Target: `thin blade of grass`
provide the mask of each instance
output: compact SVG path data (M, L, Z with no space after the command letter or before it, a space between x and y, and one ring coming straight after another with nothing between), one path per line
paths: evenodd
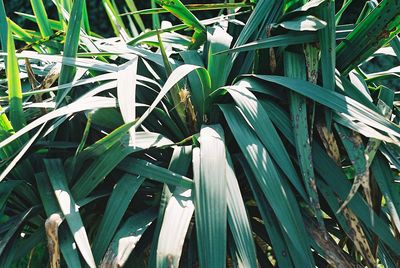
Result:
M398 232L400 232L400 193L394 189L397 189L394 182L393 174L388 164L385 160L381 154L378 154L374 161L373 161L371 166L371 170L374 176L375 180L379 187L385 199L388 210L393 222L393 224L397 229Z
M0 242L0 257L4 253L7 246L11 243L12 243L12 238L16 235L18 235L18 231L21 227L24 221L28 219L31 215L33 213L37 211L37 208L32 207L27 210L16 216L14 216L7 221L7 223L13 223L9 225L11 226L6 233L2 235L2 239Z
M326 199L329 197L327 192L321 188L320 179L317 180L317 186L324 194L326 200L334 202L336 204L330 208L335 212L340 206L336 197L338 197L344 200L351 186L342 170L328 155L322 148L320 145L314 142L312 146L313 152L312 150L316 172L322 176L325 181L330 187L324 189L329 189L331 192L333 188L338 195L337 195L332 192L332 199ZM383 222L383 220L378 216L374 214L374 221L371 220L368 205L360 195L359 193L355 193L353 202L349 203L349 207L356 215L370 230L378 235L386 245L388 245L393 251L398 251L398 241L395 240L391 232ZM271 105L267 106L271 109L271 118L274 123L291 143L294 144L293 129L286 127L291 124L289 117L282 109L275 105ZM338 220L342 219L340 223L343 228L347 228L346 232L350 234L355 234L358 230L350 231L346 221L342 214L335 214L335 216Z
M194 11L217 10L229 8L251 7L254 5L251 3L213 3L211 4L187 4L185 5L188 10L193 11ZM134 11L128 12L130 13L121 14L121 16L128 15L149 15L160 14L165 13L170 11L166 10L162 9L164 8L149 8L151 9L147 9ZM153 27L154 29L158 27Z
M355 171L355 176L353 184L349 194L343 203L338 211L339 212L348 204L360 186L362 186L367 200L369 205L372 207L372 201L370 185L369 176L369 172L367 156L365 153L365 147L363 143L362 139L360 135L340 125L335 124L336 129L338 132L343 144L352 163L354 167Z
M50 120L67 115L71 115L72 114L80 111L111 107L113 108L116 107L116 102L114 98L95 97L86 99L81 102L76 102L71 104L55 110L35 120L24 127L13 135L3 140L0 144L0 149L32 130L42 125Z
M253 193L254 198L256 202L261 215L261 217L264 222L264 227L269 236L269 240L273 248L278 265L282 267L294 267L290 254L279 254L285 252L290 252L288 248L280 226L278 221L274 213L265 196L262 191L258 185L257 181L249 165L243 157L238 159L244 171L247 180Z
M139 11L138 11L134 1L132 0L125 0L125 2L128 7L130 11L129 14L133 14L132 15L136 22L139 27L139 28L142 32L145 31L145 26L143 21L141 17L137 12L141 12ZM125 14L121 14L121 16L124 16L126 13ZM153 29L155 29L154 27Z
M30 0L31 6L37 21L37 24L39 28L42 37L45 37L53 35L53 31L52 31L44 5L42 0Z
M248 43L240 46L235 46L231 49L222 51L215 54L235 53L254 50L261 49L276 47L285 47L291 45L295 45L307 43L312 43L318 41L316 33L312 32L295 32L297 33L284 34L266 38Z

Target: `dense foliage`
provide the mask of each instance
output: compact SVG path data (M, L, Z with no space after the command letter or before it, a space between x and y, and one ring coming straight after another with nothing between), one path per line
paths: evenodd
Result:
M300 267L400 267L400 189L398 176L400 168L398 95L400 48L400 0L367 1L354 19L347 17L348 8L356 1L346 0L339 5L332 0L288 0L226 1L199 5L185 4L178 0L152 0L150 8L139 10L136 1L101 0L115 37L107 38L91 26L104 22L89 19L91 11L85 0L54 0L50 8L58 12L50 14L42 0L30 0L33 14L18 14L25 20L34 23L34 29L26 29L7 17L4 3L0 0L0 159L0 267ZM377 59L394 65L383 69L376 65ZM209 18L203 14L217 14Z

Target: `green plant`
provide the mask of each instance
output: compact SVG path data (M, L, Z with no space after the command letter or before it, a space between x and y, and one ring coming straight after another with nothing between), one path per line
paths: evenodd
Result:
M369 1L353 25L341 25L341 20L352 1L344 1L342 9L335 11L335 2L331 0L266 0L185 6L178 0L152 1L152 9L138 11L133 0L126 0L120 9L113 0L102 1L117 38L104 38L92 31L84 0L53 1L59 11L58 20L49 19L41 0L31 0L35 16L21 15L37 23L39 31L24 29L6 17L4 7L0 1L1 68L7 70L2 74L0 129L0 267L39 266L137 267L142 264L151 267L316 267L399 266L400 244L400 191L397 177L400 169L398 139L400 135L397 92L383 85L384 78L398 79L398 68L367 74L361 69L375 57L396 57L399 61L400 0ZM193 10L220 10L220 16L204 20L198 20ZM173 25L160 21L159 13L169 12L182 23ZM143 17L152 14L153 30L144 29ZM14 40L26 43L16 54Z

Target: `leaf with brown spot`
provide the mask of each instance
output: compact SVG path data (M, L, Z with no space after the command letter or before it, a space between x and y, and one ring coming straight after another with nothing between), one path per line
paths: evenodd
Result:
M343 214L351 230L348 234L350 238L353 242L358 252L364 257L368 264L368 267L376 267L376 262L369 245L363 230L358 219L354 213L349 209L345 207L343 209Z
M58 79L60 75L61 69L61 64L57 64L53 66L45 77L40 86L38 89L46 89L51 87Z
M47 238L47 242L49 254L49 263L51 268L59 268L60 266L60 251L59 247L58 228L62 221L60 214L56 213L54 213L46 220L45 225L46 234Z
M321 230L325 230L322 211L320 205L318 194L315 181L315 176L312 156L307 113L307 99L299 94L292 92L290 94L290 112L292 120L292 125L296 150L298 161L306 190L307 190L309 202L314 211L320 225ZM304 55L287 51L284 51L284 61L285 75L291 77L305 80L307 79L306 62Z
M338 146L335 138L333 133L328 131L328 130L324 122L321 121L316 123L317 130L320 136L324 146L328 154L335 162L339 167L340 165L340 155Z

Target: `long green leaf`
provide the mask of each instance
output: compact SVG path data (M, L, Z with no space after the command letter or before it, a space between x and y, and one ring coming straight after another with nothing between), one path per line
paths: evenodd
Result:
M359 193L358 193L353 196L353 201L348 204L348 206L365 225L368 229L378 235L381 241L391 248L396 254L400 254L400 242L396 240L387 224L385 224L383 219L375 214L371 217L370 213L373 213ZM313 146L313 159L314 157L316 171L320 174L323 179L338 195L340 199L344 200L350 190L351 186L343 172L323 150L318 144L314 143ZM338 209L338 205L337 207L334 209Z
M143 234L155 219L157 215L157 210L151 208L147 210L140 212L132 216L126 220L114 237L108 249L104 259L102 261L102 265L109 266L116 265L120 267L123 267L125 263L141 238Z
M8 220L7 224L11 223L10 227L2 237L1 241L0 242L0 256L3 257L2 255L5 251L6 247L13 243L12 239L15 235L19 235L17 231L21 228L24 221L31 217L31 214L37 211L37 208L33 207L31 207L31 208L25 211L18 215L13 217Z
M228 222L231 231L237 248L239 257L244 267L254 268L258 267L257 264L256 250L253 238L253 234L250 225L243 198L235 172L232 161L228 152L227 153L226 175L227 189Z
M250 185L255 200L259 209L262 219L264 222L264 227L269 236L269 240L273 248L274 254L279 266L284 267L294 267L291 258L290 254L280 254L284 252L290 252L287 246L286 241L286 236L284 237L278 221L274 213L265 196L262 191L258 185L257 181L249 165L243 157L238 159L245 173L247 179Z
M197 48L205 41L206 37L206 29L204 25L185 7L180 0L158 0L158 2L162 7L170 12L184 23L194 30L194 33L192 37L192 48Z
M165 211L165 215L163 220L163 224L160 232L157 251L157 267L170 267L171 264L178 267L186 234L194 211L193 197L191 189L186 189L181 187L177 187L169 201Z
M37 188L39 192L41 200L43 204L46 216L49 217L55 213L59 213L59 208L56 197L54 196L54 192L52 188L46 173L42 172L43 173L36 173L35 176L36 180ZM68 230L68 226L66 224L62 224L59 228L59 236L60 246L61 252L66 263L70 267L75 267L80 268L81 266L80 258L77 250L74 246L73 234Z
M37 21L37 24L41 33L42 37L45 37L53 35L53 32L51 28L50 23L48 19L47 13L46 11L42 0L30 0L31 6Z
M400 137L400 128L382 116L363 105L355 100L332 91L325 90L319 86L313 84L302 80L279 76L263 75L257 75L253 76L262 80L278 84L284 87L294 91L334 110L337 112L345 114L372 127L396 136L396 137Z
M221 126L217 125L203 126L200 133L200 169L199 176L195 176L195 208L196 230L197 236L200 266L205 267L226 267L227 217L226 165L226 155L224 139L224 134Z
M94 161L82 174L71 189L74 197L78 200L82 199L89 195L97 186L107 178L106 176L125 158L133 151L128 147L123 144L116 144L99 157L94 160Z
M327 21L327 27L322 29L318 32L318 36L320 45L321 55L321 61L320 65L321 67L322 83L324 88L328 90L335 91L335 49L336 45L335 12L335 0L327 0L327 6L319 9L319 14L321 19ZM331 127L332 115L332 111L326 111L325 116L326 124L329 131Z
M211 80L211 90L214 90L226 84L226 82L229 73L227 72L225 67L229 59L227 55L213 55L219 52L230 48L233 37L220 27L214 27L209 30L208 35L209 42L207 67Z
M227 87L228 91L231 95L249 123L254 129L261 141L279 166L305 200L307 200L304 188L290 159L289 155L285 147L267 113L260 104L254 94L250 92L247 88L235 86ZM249 83L248 87L252 87L252 83Z
M161 228L158 236L157 251L157 263L156 267L168 267L172 264L178 267L180 260L185 239L189 226L194 211L193 194L192 189L187 189L177 186L169 200L165 210ZM191 146L184 146L182 147L176 147L170 163L169 169L176 172L186 173L190 163L192 150Z
M61 209L66 219L70 229L73 235L77 245L83 257L88 265L92 268L96 267L85 228L82 221L78 208L67 185L67 182L63 166L61 160L57 159L46 159L44 161L49 177L50 181L58 202Z
M316 215L321 228L324 229L324 225L318 194L316 187L315 177L311 152L311 148L308 123L306 98L295 92L290 92L290 111L295 139L295 143L296 151L304 184L308 194L310 203ZM284 68L286 76L306 80L307 76L305 58L303 55L285 51L284 54Z
M4 5L3 0L0 0L0 37L1 51L5 52L7 51L8 27L7 18L5 9Z
M400 2L396 0L382 0L379 4L365 19L361 21L351 33L347 36L345 40L338 45L336 49L337 55L337 68L345 74L349 73L353 69L375 52L379 48L395 37L400 31L400 16L398 15L400 11Z
M191 188L193 185L193 181L190 179L184 176L168 170L168 169L163 168L144 160L139 159L127 158L118 165L118 168L126 172L139 175L157 181L186 188Z
M293 194L289 188L282 187L282 178L280 177L275 165L263 145L252 130L247 125L245 121L234 107L226 105L220 105L230 128L240 148L257 180L258 185L269 202L280 223L292 242L295 249L301 257L298 261L306 267L314 266L314 261L312 257L308 242L307 236L298 206L292 202ZM289 194L291 197L289 200Z
M118 102L121 113L125 123L133 122L136 118L136 79L138 59L137 57L127 63L126 63L121 66L119 66L117 91L118 97ZM130 135L130 145L135 145L135 128L131 128L129 131Z
M139 188L142 183L143 183L144 179L130 174L125 174L115 186L109 199L103 217L101 221L95 238L93 242L93 254L95 259L98 264L103 257L113 236L119 225L125 212L133 197Z
M12 180L14 181L5 181L0 183L0 211L2 210L8 199L8 197L14 189L19 183L20 185L21 181Z
M22 103L22 90L21 86L20 75L17 58L15 52L15 48L14 41L12 36L10 22L8 25L7 51L8 56L7 59L7 73L9 97L10 113L10 120L14 130L18 131L25 126L26 122L25 116L23 112Z
M351 199L357 191L360 186L363 186L364 193L367 200L370 206L372 207L371 188L370 190L369 173L367 156L365 153L365 148L361 136L342 126L335 124L336 130L337 130L351 162L353 164L355 172L355 176L353 184L349 194L341 206L340 211L349 203Z
M66 35L66 41L65 41L63 57L75 58L78 50L80 36L80 32L81 22L83 14L83 6L86 0L74 0L73 5ZM63 65L61 71L58 83L61 85L72 81L75 74L75 68L70 66ZM61 89L57 94L56 101L57 105L60 105L63 100L68 93L70 89Z
M266 38L252 42L223 51L217 53L215 54L230 53L235 53L254 50L259 49L263 49L277 47L285 47L291 45L295 45L307 43L312 43L317 41L317 35L312 32L299 32L297 33L284 34Z
M386 203L394 225L397 229L397 231L400 231L400 193L396 189L397 185L393 181L393 174L390 169L388 165L382 155L378 155L372 163L371 170L374 176L375 180L379 187L382 193L385 198Z
M351 186L343 172L321 147L320 145L314 142L312 146L313 151L314 166L318 174L321 175L330 187L328 188L332 193L332 201L336 204L331 207L333 211L337 211L340 206L336 197L338 197L332 192L332 188L337 193L342 200L344 200L350 190ZM395 240L390 231L379 216L375 215L372 218L367 204L358 192L357 194L355 194L353 202L349 203L349 207L356 215L368 228L379 236L385 244L386 244L393 250L398 251L398 241ZM290 123L289 116L280 108L275 105L269 105L271 117L274 123L291 143L294 144L293 130L287 127ZM343 228L348 228L345 230L350 230L342 214L335 214L340 223ZM327 193L321 189L317 179L318 188L324 193L324 197L328 198ZM338 183L339 180L342 183Z

